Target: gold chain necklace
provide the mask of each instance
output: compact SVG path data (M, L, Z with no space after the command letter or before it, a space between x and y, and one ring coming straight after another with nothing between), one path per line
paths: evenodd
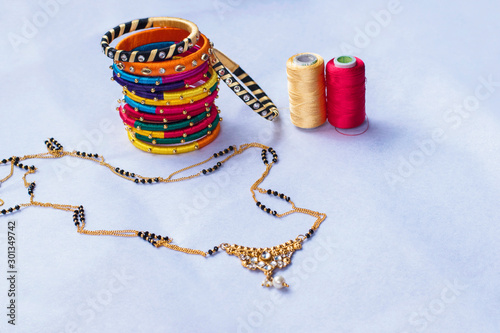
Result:
M258 187L268 175L272 167L278 160L278 156L273 148L257 143L244 144L238 147L231 146L200 162L174 172L167 177L147 177L112 166L106 162L104 156L77 151L65 151L60 143L52 138L45 141L48 152L20 157L13 157L0 161L0 165L6 165L10 163L10 173L4 178L0 180L0 184L11 178L14 172L14 166L26 171L22 178L30 196L29 203L20 204L0 211L0 216L8 214L30 206L48 207L73 213L73 220L78 233L89 235L107 235L123 237L141 237L155 247L166 247L173 250L189 254L200 255L204 257L215 255L220 249L230 255L237 256L241 261L242 265L248 269L262 271L266 277L262 285L268 287L289 287L282 276L273 276L274 270L283 268L289 265L294 252L302 248L302 244L312 236L326 217L325 214L307 209L296 207L295 203L287 196L272 190ZM259 248L223 243L207 251L187 248L172 244L172 238L151 233L147 231L127 230L87 230L83 206L79 206L38 202L34 200L35 182L28 182L25 177L36 172L37 167L26 165L20 162L30 159L53 159L68 156L89 160L108 168L113 173L125 179L139 184L166 183L179 182L215 172L229 160L251 148L259 148L263 151L261 155L265 168L263 174L250 188L253 200L262 211L279 218L295 213L301 213L317 218L307 233L299 235L294 239L273 247ZM256 200L256 192L277 197L289 203L293 208L280 214ZM197 172L189 176L174 178L177 174L202 165L213 159L220 159L214 166ZM272 161L268 162L268 153L272 155ZM0 199L0 208L5 202Z

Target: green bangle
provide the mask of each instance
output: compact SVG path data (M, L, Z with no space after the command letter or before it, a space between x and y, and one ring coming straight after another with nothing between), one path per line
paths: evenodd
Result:
M183 137L183 136L175 138L150 138L141 134L135 133L135 138L142 141L155 144L173 144L189 142L195 140L204 136L212 133L207 133L210 132L218 125L219 121L219 116L217 115L215 119L212 123L212 128L206 128L196 133Z

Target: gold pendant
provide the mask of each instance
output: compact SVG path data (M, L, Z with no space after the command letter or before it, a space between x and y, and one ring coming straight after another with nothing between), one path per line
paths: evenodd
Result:
M266 287L275 287L279 289L284 287L288 287L283 277L279 276L273 277L274 270L283 268L287 266L291 263L291 258L294 252L302 248L302 243L304 239L299 236L294 240L290 240L280 245L269 248L254 248L237 245L221 244L223 250L224 250L230 255L238 256L243 266L251 270L261 270L266 276L266 280L261 284Z

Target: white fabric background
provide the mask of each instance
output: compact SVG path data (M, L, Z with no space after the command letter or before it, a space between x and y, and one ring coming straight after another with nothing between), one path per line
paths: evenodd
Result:
M3 2L1 7L1 158L44 151L44 139L53 136L67 148L101 153L114 165L146 175L164 175L206 157L228 145L257 141L274 146L281 159L263 185L289 194L299 206L325 212L328 216L312 242L296 253L289 268L280 272L292 286L284 292L260 287L264 275L243 269L238 259L223 254L207 259L152 247L139 239L82 236L75 232L70 213L31 207L11 217L17 219L18 268L18 326L6 325L6 279L1 278L1 332L392 332L499 332L500 323L499 206L500 90L498 2L491 1L369 1L252 1L234 0L63 2L47 9L44 1ZM285 61L296 52L316 52L327 60L347 52L363 58L367 67L367 108L371 130L359 137L340 136L328 123L314 130L299 130L291 124L287 110L282 110L279 122L269 123L252 114L223 84L218 101L224 120L220 137L206 149L180 156L154 156L141 152L129 144L115 108L121 89L110 79L109 61L98 46L103 33L119 23L148 16L176 16L194 21L211 40L253 76L280 108L288 106ZM218 175L175 184L142 187L124 181L93 163L73 160L33 161L41 170L29 178L37 182L37 200L86 206L88 229L141 229L172 236L176 244L205 250L222 242L259 246L276 245L308 230L314 219L302 215L276 220L256 209L248 189L263 170L258 149L232 160ZM18 171L0 190L7 207L28 200ZM26 22L37 23L39 28L15 48L9 39L22 36ZM2 218L0 267L6 272L6 218ZM444 134L432 142L435 132Z

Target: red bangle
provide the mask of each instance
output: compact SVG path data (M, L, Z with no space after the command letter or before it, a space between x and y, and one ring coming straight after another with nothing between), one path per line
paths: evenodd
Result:
M212 123L218 116L219 118L218 112L211 112L209 117L205 117L203 120L184 129L159 131L150 131L139 129L134 127L133 123L129 123L125 121L126 126L128 126L132 132L135 132L147 136L151 138L173 138L177 137L190 135L198 132L206 128L212 128ZM119 114L122 116L122 113Z

